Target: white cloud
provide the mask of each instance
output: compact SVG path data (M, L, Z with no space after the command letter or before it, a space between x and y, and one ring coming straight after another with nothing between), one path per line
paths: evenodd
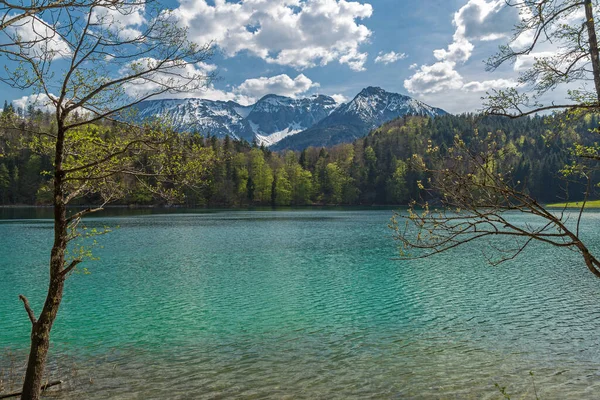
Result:
M550 57L557 53L554 51L543 51L541 52L537 52L518 56L515 62L513 67L515 71L522 71L531 68L534 64L536 59Z
M50 92L50 97L44 93L34 94L23 96L20 98L12 101L13 106L19 111L25 113L30 106L36 110L40 110L44 112L54 114L56 111L56 107L52 99L58 100L58 97L51 93ZM82 116L87 115L90 113L86 109L79 107L75 109L75 112Z
M22 43L21 51L33 57L48 60L57 59L70 56L71 52L70 48L66 42L48 25L42 20L36 17L26 17L5 29L10 38L7 43Z
M246 80L238 86L230 87L228 91L217 89L212 85L199 91L178 94L176 97L195 97L212 100L229 101L234 101L243 105L249 105L254 103L262 97L268 94L275 94L294 98L304 94L312 88L319 87L319 84L314 82L302 74L293 79L287 75L283 74L278 76L253 78ZM169 97L173 98L173 96L160 96L163 97Z
M433 55L439 61L431 65L423 65L408 79L404 81L405 88L412 93L436 93L444 90L461 89L472 92L488 90L493 87L500 87L508 83L514 84L514 81L501 79L480 82L476 81L471 81L465 84L462 75L456 70L457 66L464 64L470 59L475 48L474 42L488 41L508 38L514 25L519 21L519 14L515 7L506 6L505 0L470 0L454 14L453 23L456 27L452 43L445 49L434 50Z
M499 39L507 37L512 27L518 20L518 13L511 7L505 7L505 0L469 0L467 4L460 8L454 15L453 22L456 28L453 38L453 42L449 45L447 49L440 49L434 50L434 57L440 61L450 61L458 63L464 63L470 58L474 49L473 41L486 41Z
M409 66L409 70L414 70L418 68L418 64L416 63L414 63Z
M180 62L173 62L168 67L156 72L146 75L142 78L127 82L123 87L127 95L133 98L140 98L151 93L157 93L168 87L180 89L178 90L170 90L164 93L157 95L156 98L173 98L200 97L207 92L216 91L211 95L214 97L220 97L219 100L234 100L234 96L228 96L224 93L214 90L211 85L202 87L202 84L207 82L206 77L217 68L216 66L202 62L194 64L189 64L182 61ZM155 66L158 60L151 58L142 58L125 65L119 72L124 75L132 71L137 70L151 69Z
M412 93L433 93L450 89L460 89L463 85L463 81L462 77L458 72L454 70L455 63L450 61L441 61L431 65L424 65L408 79L404 81L404 85L407 90Z
M472 81L467 83L463 85L462 89L466 91L473 92L485 92L491 89L502 88L514 87L519 84L514 80L508 79L495 79L497 80L476 81Z
M462 62L466 62L471 56L474 46L471 42L461 38L461 39L454 42L448 46L448 49L440 49L434 50L434 57L441 61Z
M339 104L346 103L349 99L349 98L341 94L334 94L330 96L337 102L335 103Z
M454 23L457 28L454 35L455 43L462 40L473 41L487 41L508 38L511 34L511 30L515 24L519 21L519 14L516 7L507 7L505 0L471 0L457 12L454 17Z
M144 5L124 5L117 7L97 7L92 10L92 21L97 24L100 24L118 35L121 40L133 40L140 37L142 34L138 28L145 24L146 20L144 16L145 10Z
M168 69L129 83L124 86L127 95L134 98L139 98L147 94L160 91L163 86L182 87L184 91L169 91L158 95L152 98L200 98L224 101L234 101L244 105L250 104L267 94L276 94L284 96L293 97L303 94L313 88L319 87L318 83L314 82L303 74L300 74L293 79L287 75L283 74L271 77L263 77L248 79L236 87L227 86L227 90L216 89L212 83L200 88L195 79L200 79L215 71L216 65L202 63L173 65ZM122 74L130 72L132 68L138 68L157 61L149 58L143 58L121 69Z
M224 0L215 0L213 5L204 0L181 0L180 5L175 11L175 15L182 26L188 28L191 39L199 43L206 43L212 41L220 47L227 56L233 56L242 51L246 51L268 62L303 69L336 61L358 71L363 70L368 55L358 50L360 46L368 42L371 32L368 28L356 21L372 16L373 9L370 4L356 1L336 0L244 0L237 2L228 2Z
M198 98L216 101L233 101L243 105L249 105L254 103L257 99L253 97L249 97L232 91L223 90L215 88L213 84L209 84L208 86L193 91L172 93L165 93L152 97L152 99L170 99L193 98Z
M346 54L341 56L339 59L340 64L347 64L352 70L357 71L365 71L364 65L366 62L368 57L368 53L361 53L353 49Z
M407 55L404 53L397 53L394 51L390 51L392 52L386 53L380 52L376 58L375 59L375 63L382 63L386 65L399 61L399 60L407 58Z
M175 97L184 98L200 98L212 100L217 101L233 101L238 103L242 105L249 105L254 103L257 99L253 97L249 97L238 93L216 89L213 85L209 85L209 87L203 89L195 92L182 94ZM170 96L171 98L174 96Z
M18 109L25 110L30 106L33 106L34 109L41 110L45 112L54 112L56 109L53 103L50 99L46 94L38 94L36 95L27 95L20 98L12 101L13 106Z
M196 63L197 68L198 68L202 70L207 73L216 71L218 67L214 64L211 64L203 62L198 62L199 63Z
M268 78L264 77L249 79L233 90L241 95L253 98L259 98L269 94L274 94L291 97L295 97L299 94L306 93L309 89L320 86L308 78L303 74L299 74L295 79L291 79L288 75L283 74Z

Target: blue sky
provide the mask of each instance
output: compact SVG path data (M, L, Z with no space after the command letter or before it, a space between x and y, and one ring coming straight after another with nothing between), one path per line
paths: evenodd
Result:
M389 91L403 93L455 113L478 110L481 106L481 98L488 89L513 85L520 69L526 66L529 60L523 59L514 66L507 66L493 73L485 71L483 61L493 54L499 45L505 43L518 16L514 10L504 6L503 0L202 0L169 0L181 24L189 29L189 38L199 43L214 40L218 53L206 64L197 66L198 70L216 71L219 77L208 89L184 96L236 101L248 104L268 93L299 97L317 93L331 95L340 101L350 99L364 87L379 86ZM27 94L4 87L2 98L10 100L18 99L22 105ZM124 23L134 29L140 24L132 18Z
M300 73L321 86L310 91L329 95L340 94L350 98L366 86L380 86L390 91L407 93L402 82L411 75L410 66L415 63L421 63L433 58L432 50L444 46L452 37L454 30L451 17L465 0L430 0L426 1L412 0L373 0L362 4L370 4L373 8L372 16L356 21L371 30L370 39L359 46L359 51L368 53L368 58L364 65L365 71L356 71L343 64L333 61L324 66L318 66L304 69L270 64L259 58L243 52L232 58L217 57L213 60L219 67L220 81L214 85L223 88L223 84L238 85L248 79L262 77L268 77L284 74L294 78ZM375 63L375 59L380 52L387 53L392 51L405 54L406 58L387 64Z

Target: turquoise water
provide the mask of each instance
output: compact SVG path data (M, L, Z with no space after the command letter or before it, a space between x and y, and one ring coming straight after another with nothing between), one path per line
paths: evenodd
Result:
M62 307L52 335L50 377L68 380L52 398L66 399L315 398L405 398L426 399L501 398L493 383L502 385L517 398L535 398L530 371L534 372L535 389L542 399L598 399L600 376L600 281L587 271L577 254L542 245L531 247L518 259L495 268L487 265L478 245L422 261L399 261L388 224L392 211L382 210L337 210L174 212L168 214L106 215L89 220L88 226L120 226L116 231L100 239L104 248L95 250L101 261L87 263L91 275L77 274L69 278ZM52 225L45 210L6 211L0 225L0 370L16 359L17 371L26 353L30 326L17 294L26 294L37 311L43 302ZM584 236L593 248L600 249L600 233L596 229L600 213L589 212L584 219ZM534 222L515 215L522 222Z

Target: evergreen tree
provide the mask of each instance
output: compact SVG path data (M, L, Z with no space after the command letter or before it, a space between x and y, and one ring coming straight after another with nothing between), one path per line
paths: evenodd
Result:
M10 201L14 204L16 204L20 202L19 190L19 170L18 166L14 166L10 177L10 193L9 191Z
M249 173L254 186L254 192L253 201L260 203L268 203L271 199L273 176L271 169L265 160L263 151L257 148L253 148L250 153L250 162Z
M285 169L282 168L276 171L274 182L274 193L273 204L280 206L287 206L291 204L293 191L288 175Z
M4 163L0 163L0 204L8 204L10 184L11 184L10 178L9 171L7 167Z

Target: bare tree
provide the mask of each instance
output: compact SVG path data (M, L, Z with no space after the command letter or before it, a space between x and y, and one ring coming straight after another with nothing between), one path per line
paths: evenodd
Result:
M580 226L586 203L594 188L593 173L597 168L594 162L600 160L600 147L577 142L571 151L574 161L561 171L567 180L587 181L582 207L576 212L568 212L566 208L559 212L551 212L528 194L523 183L514 181L508 169L502 167L497 153L501 150L491 136L466 145L459 137L445 155L432 146L427 161L417 158L414 166L428 176L427 182L420 183L426 198L421 204L413 203L408 216L396 215L392 223L396 239L402 243L404 257L428 257L477 240L492 239L488 242L497 255L489 262L498 263L517 257L533 240L579 252L592 273L600 278L600 264L580 238ZM488 92L483 111L488 114L516 118L553 110L560 111L563 124L589 113L597 113L600 108L600 62L595 15L599 2L591 0L506 0L506 6L517 9L521 20L514 28L514 35L508 44L501 46L498 53L487 61L488 70L492 71L506 63L513 63L522 58L533 58L532 66L520 74L517 87ZM564 103L544 103L543 96L562 85L572 85L580 83L579 89L572 89ZM543 222L539 225L514 224L506 213L511 211L529 214ZM593 87L588 87L587 82L593 82ZM600 129L594 129L593 133L600 133Z
M507 116L513 118L529 115L548 110L568 110L597 111L600 95L600 55L598 45L595 13L598 9L598 2L594 0L506 0L506 6L516 8L522 20L514 28L514 33L509 43L500 47L499 52L487 61L487 69L492 72L505 63L515 63L518 59L529 58L533 61L532 66L521 73L518 80L519 88L510 88L502 90L494 90L488 94L484 109L489 114ZM569 90L569 97L561 104L543 102L542 97L559 86L580 83L580 88ZM587 82L593 82L593 87L588 87Z
M12 1L0 0L0 31L3 31L12 26L17 25L28 19L37 17L46 12L57 11L67 13L76 9L88 9L94 6L104 6L115 5L117 2L106 0L45 0L37 1L33 0L29 1ZM122 0L117 3L123 5L146 4L146 2L140 1L124 1Z
M600 278L600 262L594 257L580 237L580 228L584 202L579 212L571 213L565 208L557 212L550 211L527 193L524 182L515 182L507 171L499 155L502 149L490 134L482 138L477 138L467 146L460 138L455 138L454 145L443 155L438 147L430 146L428 153L429 159L427 163L420 156L412 159L412 166L428 177L426 182L418 182L424 193L424 200L420 203L413 202L407 214L395 213L391 226L395 232L395 237L401 244L401 255L406 258L426 258L465 245L473 245L475 241L487 241L490 254L486 254L490 263L496 265L514 258L535 241L579 252L589 270ZM512 221L510 212L523 213L532 216L535 223L521 223Z
M212 54L211 44L200 46L187 40L187 31L179 27L170 12L142 4L115 3L92 3L87 7L71 8L68 13L52 12L43 14L43 32L33 32L33 40L23 47L18 31L6 34L13 44L2 47L2 54L11 64L2 80L15 88L33 88L41 103L53 110L54 120L49 129L33 132L35 140L29 145L35 150L51 154L53 158L51 189L54 212L54 241L50 255L50 275L47 296L42 310L36 315L25 296L20 296L31 322L31 345L22 395L22 399L38 399L50 342L50 333L61 303L65 280L88 254L88 250L74 243L91 235L80 229L81 220L85 215L102 209L103 205L123 195L122 182L127 179L137 179L150 190L167 197L179 195L173 182L201 174L208 156L198 147L184 141L179 135L162 127L135 124L126 116L132 106L157 95L200 90L208 85L212 77L205 62ZM98 206L75 212L66 208L76 198L93 195L100 199ZM101 124L113 121L110 130ZM60 2L49 2L48 7L59 6Z
M74 27L74 23L88 10L97 7L102 7L116 10L123 16L131 15L141 7L147 7L154 0L72 0L10 1L0 0L0 54L14 60L14 53L26 53L38 57L43 54L43 58L50 60L64 56L68 56L68 47L63 44L61 33L56 30L58 20L62 25L61 32L68 32ZM9 64L5 64L4 69L9 75L13 72ZM36 81L31 81L31 86Z

